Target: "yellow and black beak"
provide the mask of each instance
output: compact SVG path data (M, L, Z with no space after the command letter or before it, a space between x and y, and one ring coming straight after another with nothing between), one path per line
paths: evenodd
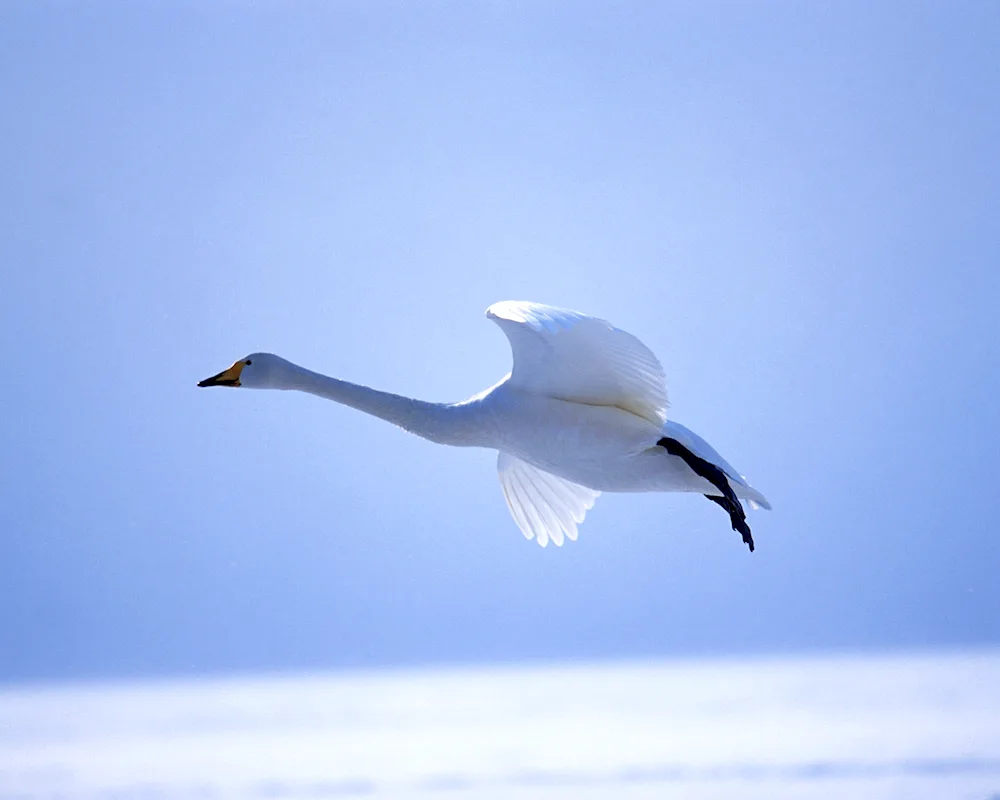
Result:
M241 385L240 380L240 376L246 362L242 360L236 362L230 367L216 375L201 381L197 385L201 387L221 386L238 387Z

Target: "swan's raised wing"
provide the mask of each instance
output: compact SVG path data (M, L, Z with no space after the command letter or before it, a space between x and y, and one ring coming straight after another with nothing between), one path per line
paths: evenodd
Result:
M551 540L558 546L563 545L564 537L577 540L577 525L583 522L585 515L600 493L543 471L504 452L499 452L497 467L502 489L509 509L517 525L527 539L535 539L543 548Z
M486 316L499 325L509 340L513 355L511 385L539 394L592 405L615 406L648 420L655 425L662 425L666 419L667 395L663 369L654 354L636 338L605 321L573 311L529 302L505 301L489 306Z

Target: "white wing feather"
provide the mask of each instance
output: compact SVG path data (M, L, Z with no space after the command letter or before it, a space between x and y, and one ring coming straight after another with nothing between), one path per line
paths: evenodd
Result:
M502 489L511 514L519 528L527 539L535 539L544 548L551 539L557 546L562 546L565 538L577 540L577 528L600 493L541 470L507 453L499 452L497 466Z
M667 394L663 368L653 353L635 337L605 321L573 311L529 302L505 301L489 306L486 316L498 324L509 340L513 356L511 385L535 393L587 404L616 406L661 426L666 420Z

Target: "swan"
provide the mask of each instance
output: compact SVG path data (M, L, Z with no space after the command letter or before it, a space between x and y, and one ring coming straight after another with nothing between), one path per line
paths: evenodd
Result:
M530 302L506 301L490 305L485 314L507 335L513 355L513 369L496 384L461 402L449 404L421 401L319 374L270 353L251 353L219 373L198 383L199 387L219 386L302 391L329 399L383 419L434 443L498 450L497 468L503 494L513 519L526 538L544 546L577 539L578 527L601 492L697 492L722 507L752 553L754 544L741 499L755 507L772 508L765 497L700 436L666 416L667 396L664 370L654 354L635 337L605 321L574 311Z

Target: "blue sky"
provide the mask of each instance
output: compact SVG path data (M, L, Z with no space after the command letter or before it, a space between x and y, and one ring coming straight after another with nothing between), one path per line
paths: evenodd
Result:
M467 661L967 646L1000 643L1000 546L996 529L1000 161L1000 10L992 3L693 4L445 3L423 4L5 4L0 11L2 218L0 298L5 423L0 429L0 680ZM320 399L283 393L196 390L194 383L248 352L268 349L318 371L429 400L461 400L509 370L508 343L481 312L499 299L532 299L601 315L642 338L665 363L674 417L701 433L771 498L775 511L751 517L758 549L750 556L717 507L691 495L601 496L574 545L544 550L522 539L503 505L492 452L440 448Z

